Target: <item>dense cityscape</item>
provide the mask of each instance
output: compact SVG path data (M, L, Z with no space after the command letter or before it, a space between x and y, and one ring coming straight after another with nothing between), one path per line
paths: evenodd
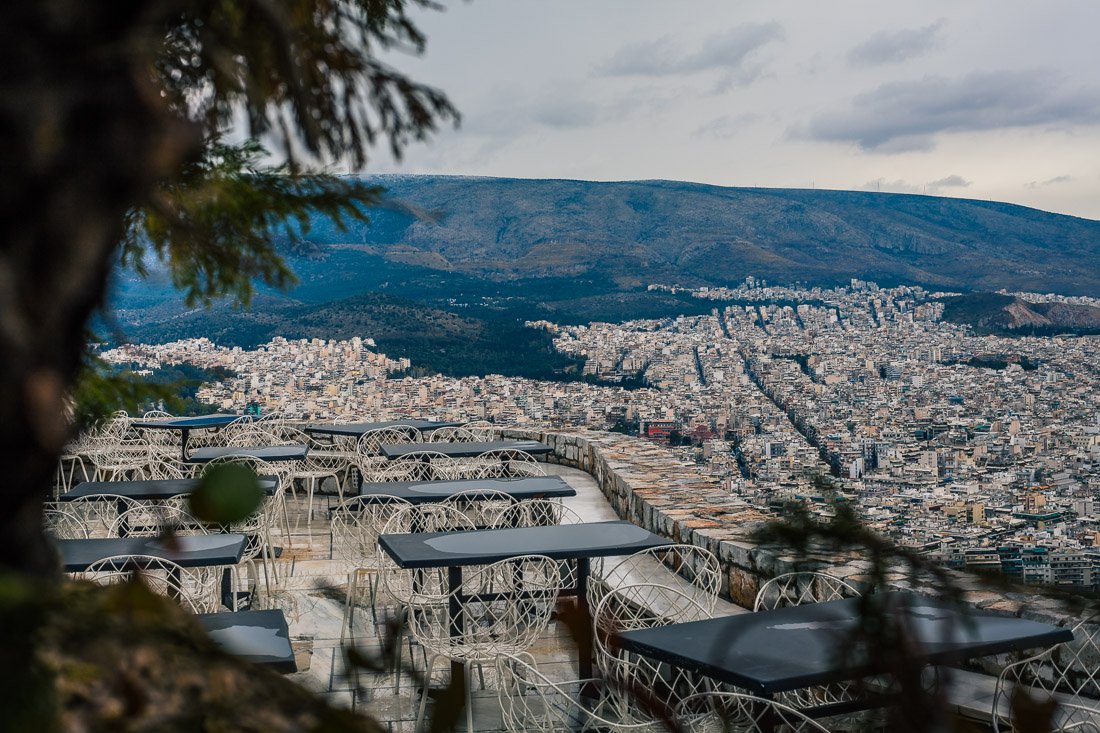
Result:
M568 327L544 321L528 324L552 332L558 351L585 358L584 370L601 383L532 381L493 375L465 378L404 376L409 359L378 353L369 337L340 341L277 339L253 351L219 347L206 339L121 347L102 354L106 361L139 369L184 362L233 370L236 378L203 386L198 397L224 410L257 409L318 421L366 415L371 418L487 419L497 424L551 429L580 426L629 432L672 445L684 461L760 508L777 510L794 500L828 513L819 478L829 473L840 498L855 502L868 525L899 543L927 553L946 566L997 569L1026 581L1080 588L1100 585L1100 356L1091 337L1007 338L974 335L969 328L942 320L941 294L905 286L886 288L855 280L845 288L773 287L749 277L738 289L702 288L691 294L715 301L711 315ZM1021 295L1036 302L1061 297ZM1097 304L1086 297L1066 300Z

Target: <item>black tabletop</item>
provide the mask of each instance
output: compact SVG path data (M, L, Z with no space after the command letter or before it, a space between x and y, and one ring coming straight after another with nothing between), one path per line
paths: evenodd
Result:
M185 417L146 421L137 421L132 424L134 427L146 429L175 429L179 430L204 429L222 427L241 418L239 415L225 414L212 414L203 416Z
M427 503L443 501L460 492L472 491L503 492L517 499L548 498L575 496L577 492L559 476L537 476L539 477L496 478L438 481L364 483L360 488L360 496L396 497L414 503Z
M97 561L113 556L132 555L147 555L169 560L183 567L204 567L237 564L241 559L247 540L242 534L179 535L170 540L154 537L101 538L87 539L66 539L57 541L65 572L81 572Z
M379 447L381 452L387 459L394 459L413 453L429 452L442 454L453 458L468 457L475 457L488 451L512 450L525 452L534 455L540 455L552 452L551 447L538 441L490 441L486 442L440 442L397 444L384 444Z
M402 568L447 567L488 564L520 555L537 554L560 560L625 555L649 548L670 544L667 540L626 521L607 522L469 531L380 535L379 544Z
M338 424L318 424L306 426L303 430L308 433L358 437L369 431L378 429L407 427L422 431L446 427L458 427L464 424L460 422L448 422L411 419L403 420Z
M625 649L686 668L754 692L767 694L858 678L885 671L877 667L866 650L860 650L850 637L859 619L858 598L840 600L624 632L619 639ZM886 613L903 618L925 664L947 664L981 656L1049 646L1073 639L1072 631L1052 625L963 608L939 600L906 593L878 593Z
M281 673L292 673L298 671L289 638L288 626L282 610L271 609L226 613L200 614L195 617L207 632L208 636L227 652L256 664L269 667Z
M92 496L105 495L120 496L141 501L163 500L192 493L201 483L201 479L195 478L176 479L105 481L83 482L59 497L61 501L71 501ZM260 477L260 487L269 495L274 492L279 482L275 477Z
M190 463L207 463L217 458L229 455L247 456L271 462L288 461L296 461L305 459L308 452L308 445L283 445L282 446L224 447L209 447L199 448L191 452L185 462Z

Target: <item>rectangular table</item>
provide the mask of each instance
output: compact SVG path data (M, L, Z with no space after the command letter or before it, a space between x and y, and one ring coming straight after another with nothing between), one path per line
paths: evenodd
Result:
M200 485L202 480L198 478L186 478L182 479L167 479L83 482L59 497L59 501L73 501L101 495L119 496L140 501L159 501L190 494ZM260 486L268 495L273 494L278 485L278 479L273 477L259 477Z
M406 569L427 568L448 568L448 588L452 593L462 587L462 566L485 565L523 555L542 555L557 560L575 560L577 564L576 586L562 590L562 595L575 595L583 618L590 618L586 590L591 558L625 555L672 543L627 521L610 521L593 523L463 531L379 535L379 545L399 566ZM581 639L578 645L579 665L582 679L591 676L591 640ZM452 628L455 624L457 609L452 606ZM456 675L459 664L452 663L452 670Z
M532 455L544 455L554 451L551 447L538 441L505 441L465 442L440 442L397 444L382 444L379 451L388 459L393 460L410 454L429 453L438 453L453 458L476 457L486 452L509 450L526 452Z
M221 457L231 455L246 456L270 462L293 461L305 460L308 453L308 445L283 445L279 446L223 447L207 447L196 449L184 462L190 464L204 464Z
M852 635L860 620L859 598L846 599L623 632L618 638L622 648L764 695L852 680L889 672L876 662L874 654L854 643ZM1070 629L1018 618L997 615L910 593L892 592L873 595L885 617L903 622L915 646L913 660L922 666L954 663L975 657L1049 646L1073 639ZM838 713L843 703L811 709L810 714L823 715Z
M226 613L200 614L195 617L212 640L228 653L258 665L268 667L280 673L292 673L298 671L289 637L288 625L282 609L269 609Z
M238 420L243 416L228 414L210 414L210 415L174 418L162 420L140 421L132 423L133 427L145 429L177 430L181 432L181 460L187 460L187 444L191 430L220 428Z
M64 572L82 572L96 562L113 556L130 555L147 555L171 561L183 567L208 567L237 564L242 558L248 538L241 534L221 534L176 536L170 540L157 537L135 537L79 539L65 539L57 541Z
M575 496L577 492L559 476L539 476L535 477L495 478L442 481L365 483L360 487L359 495L363 497L399 498L414 503L426 503L441 502L460 492L471 491L502 492L518 500Z
M388 428L400 428L404 427L413 428L419 431L448 427L459 427L466 423L458 422L411 420L401 420L337 424L317 424L306 426L303 430L308 433L350 437L359 437L369 431Z

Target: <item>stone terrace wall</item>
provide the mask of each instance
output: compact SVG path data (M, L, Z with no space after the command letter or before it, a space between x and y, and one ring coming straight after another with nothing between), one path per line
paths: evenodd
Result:
M723 590L734 603L751 608L760 584L778 574L806 568L808 563L828 567L829 574L858 582L868 567L866 561L854 560L839 564L833 558L797 559L751 542L751 533L767 517L744 501L725 492L715 481L705 478L692 467L679 462L671 452L648 441L616 433L576 429L567 433L520 429L504 429L505 438L539 440L555 448L547 460L580 469L592 475L619 516L674 541L705 547L717 556L724 570ZM979 608L1019 615L1055 624L1073 626L1079 621L1078 612L1036 592L1020 593L991 590L971 575L957 574L957 583L967 591L967 600Z

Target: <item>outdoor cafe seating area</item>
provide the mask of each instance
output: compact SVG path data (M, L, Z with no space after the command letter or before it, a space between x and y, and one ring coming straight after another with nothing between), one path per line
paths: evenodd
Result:
M877 719L896 693L888 674L863 653L837 655L835 645L858 624L866 587L819 572L787 573L762 584L754 610L738 609L722 598L723 570L717 557L699 546L678 544L610 514L605 503L598 517L579 503L577 479L538 460L551 449L536 441L506 441L487 423L345 421L325 424L231 415L178 418L157 412L134 419L120 413L72 444L58 466L55 497L45 508L45 529L57 542L64 569L75 578L102 584L122 581L138 571L153 591L176 600L226 650L313 687L339 703L362 709L393 729L422 730L448 684L461 689L463 706L458 725L469 730L664 730L670 722L684 730L784 731L853 730ZM915 640L915 660L934 682L951 676L945 665L1012 651L1024 659L995 681L989 725L995 730L1014 730L1007 699L1018 685L1038 688L1063 702L1059 719L1097 724L1097 677L1058 666L1068 653L1080 662L1098 649L1085 625L1072 630L1025 619L975 612L911 593L881 591L870 597L881 614L903 620ZM188 499L209 472L225 464L244 464L258 476L264 500L250 518L215 527L194 517ZM342 648L388 656L385 670L347 665ZM322 657L332 671L319 675Z

